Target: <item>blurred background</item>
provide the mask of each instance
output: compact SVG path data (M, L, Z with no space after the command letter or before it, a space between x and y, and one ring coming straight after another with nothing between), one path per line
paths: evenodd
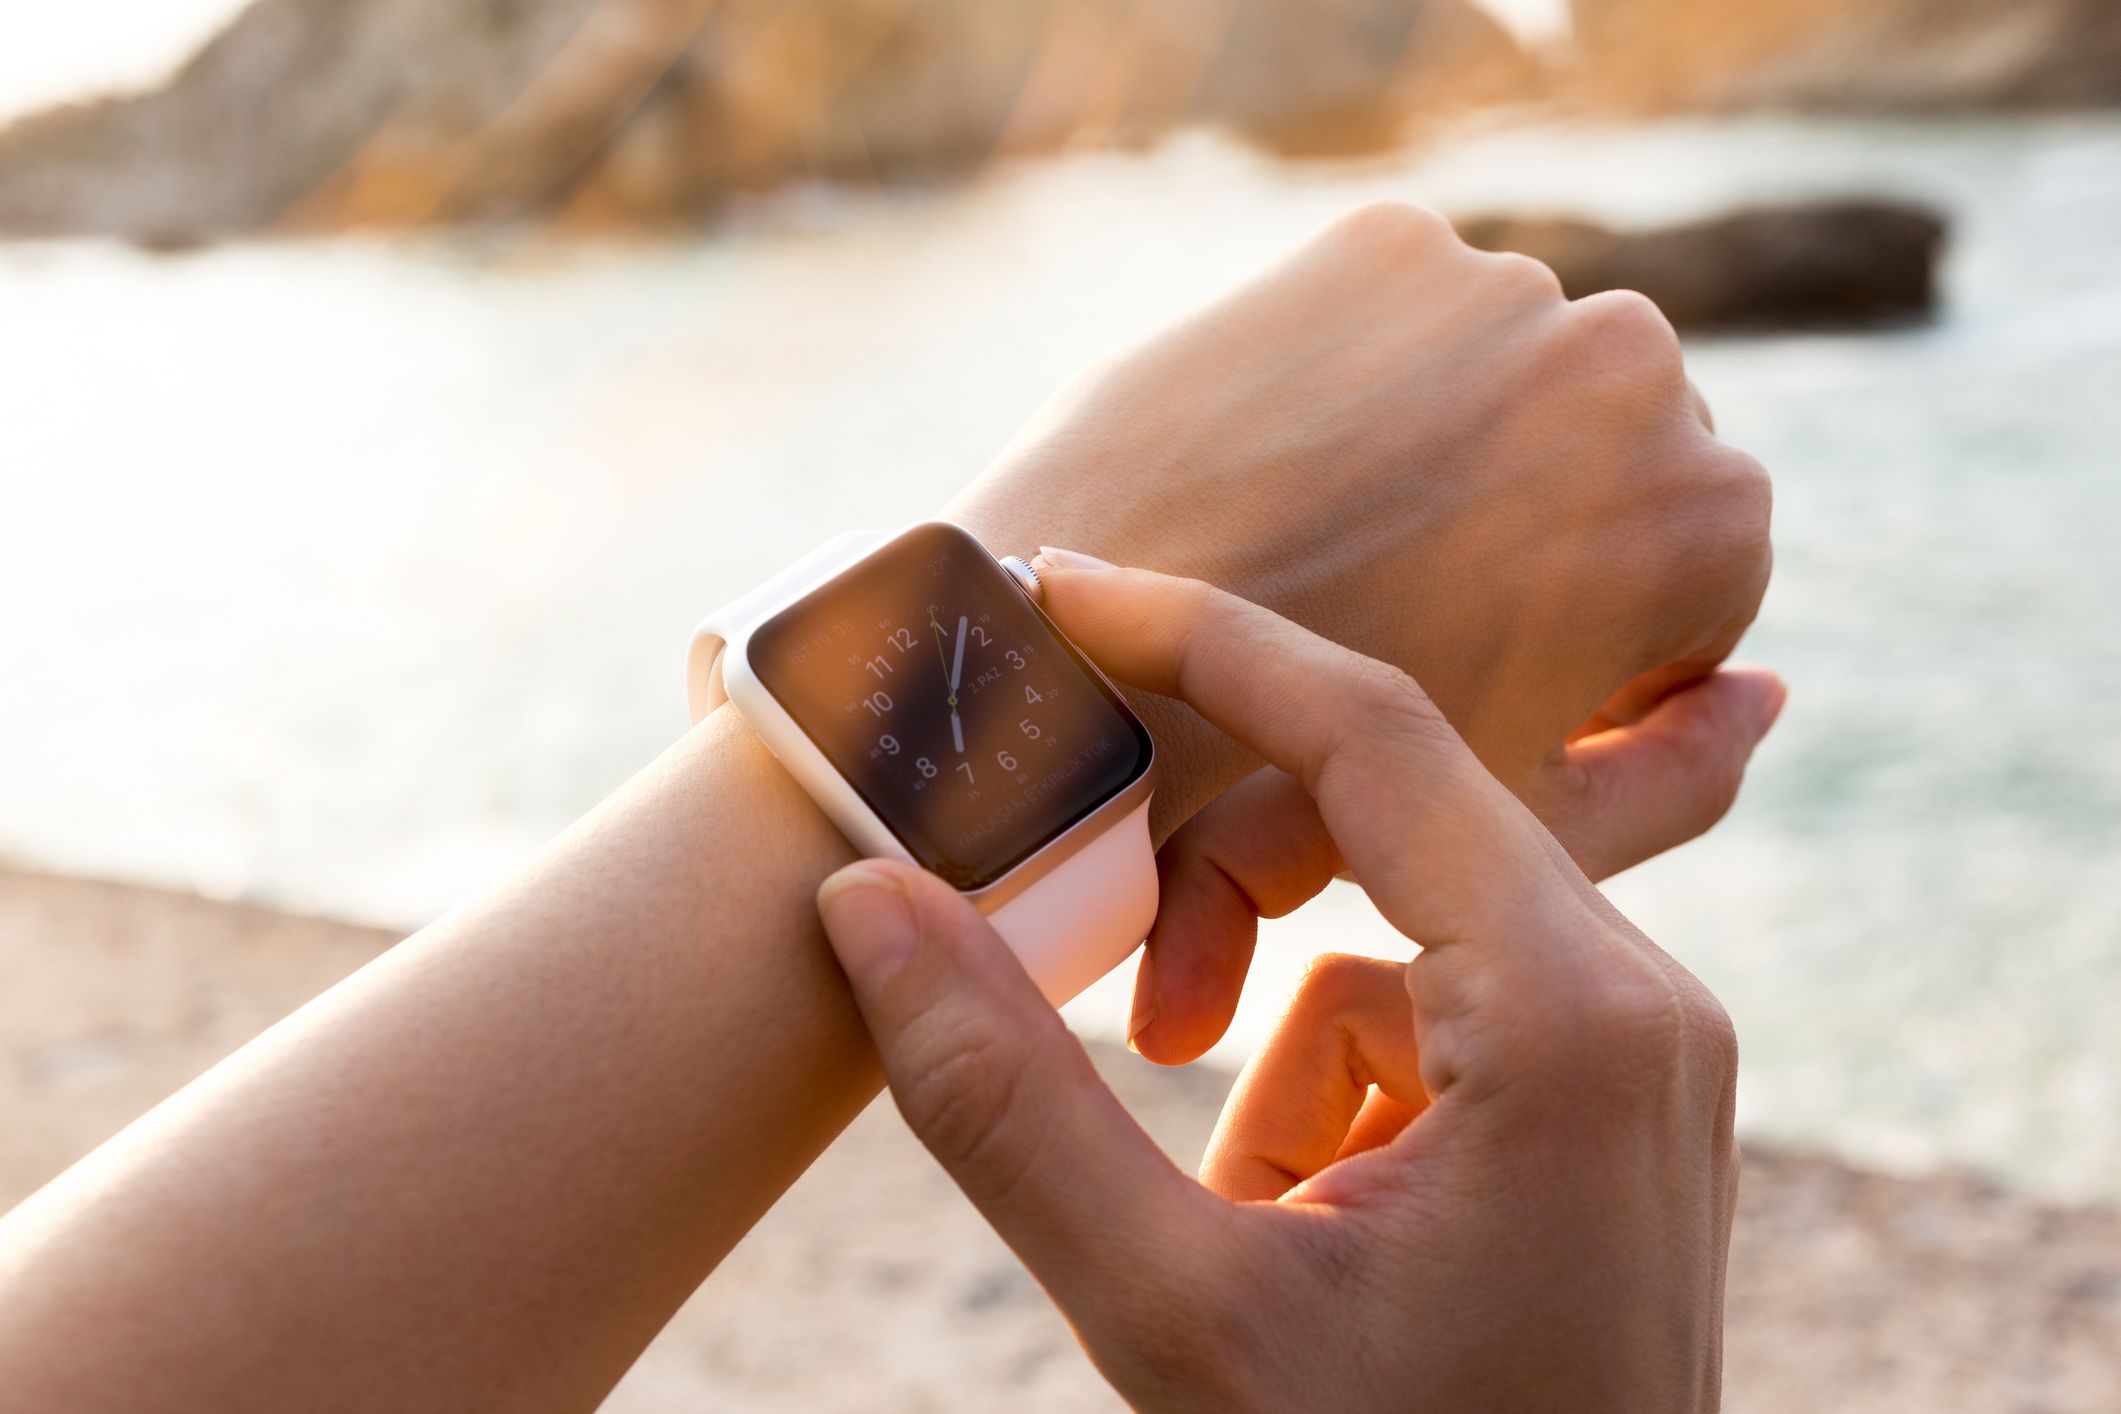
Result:
M667 744L685 725L678 661L697 615L840 529L925 515L988 461L1043 398L1087 360L1242 279L1350 205L1385 196L1439 206L1473 239L1547 257L1572 287L1642 286L1681 324L1722 430L1776 473L1778 576L1746 656L1783 670L1793 697L1732 818L1710 838L1611 884L1617 902L1726 1000L1744 1042L1739 1124L1749 1141L1863 1174L1975 1188L1896 1187L1894 1241L1925 1242L1920 1193L2014 1194L1996 1242L2106 1253L2069 1267L1986 1408L2121 1408L2055 1333L2121 1333L2121 971L2121 221L2121 8L2078 0L1000 0L77 0L0 10L0 854L18 866L0 934L14 1089L32 1127L140 1061L126 1039L146 1001L112 982L57 1032L28 1016L71 988L77 941L38 900L79 874L407 931L493 881ZM1316 951L1404 952L1354 892L1338 890L1266 933L1259 983L1217 1061L1240 1062ZM1070 1008L1089 1036L1123 1035L1128 985L1115 980ZM234 1043L245 1024L209 1007L166 1022ZM136 986L186 987L183 957Z

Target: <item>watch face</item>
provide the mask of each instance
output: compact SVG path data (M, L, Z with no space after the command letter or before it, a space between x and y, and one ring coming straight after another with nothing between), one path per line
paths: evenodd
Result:
M853 569L761 624L750 637L748 658L754 674L920 863L963 891L983 888L1147 772L1153 752L1147 732L1123 702L1056 631L978 541L957 526L919 525Z

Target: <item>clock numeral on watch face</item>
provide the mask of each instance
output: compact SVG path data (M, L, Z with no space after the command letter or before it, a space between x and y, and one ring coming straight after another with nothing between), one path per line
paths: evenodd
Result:
M887 694L879 690L863 701L862 705L871 711L872 715L880 718L895 707L894 700Z
M1027 718L1020 721L1020 729L1028 739L1037 740L1042 736L1042 731L1036 723Z
M887 641L901 652L911 651L916 641L911 629L901 628L892 633Z
M1024 689L1026 702L1033 704L1041 703L1045 700L1044 696L1035 685L1026 684Z
M991 639L986 629L978 625L972 625L969 632L978 646L983 648L991 646Z
M956 768L965 774L969 783L976 783L972 765L968 762L958 762Z
M1006 653L1006 658L1012 668L1021 669L1026 666L1026 660L1023 655L1013 648Z
M869 660L867 664L868 669L880 680L888 673L895 672L895 667L883 655L876 655Z
M921 757L917 759L916 766L924 778L932 779L939 774L939 769L928 757Z
M901 750L901 745L895 736L888 734L879 737L878 747L887 754L893 756L900 754Z
M1004 750L997 753L997 762L1004 772L1015 772L1018 768L1018 761L1008 751Z

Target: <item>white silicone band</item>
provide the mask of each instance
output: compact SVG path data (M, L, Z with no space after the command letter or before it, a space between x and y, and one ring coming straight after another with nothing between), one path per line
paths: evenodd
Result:
M688 696L692 720L696 723L728 699L719 671L720 657L729 642L888 538L881 532L857 531L835 537L754 589L716 610L696 629L688 659Z
M1149 803L1147 799L1021 890L997 889L968 895L1013 950L1045 997L1058 1007L1124 961L1147 935L1159 905L1159 885L1148 821ZM752 628L892 537L877 532L854 532L835 538L763 584L714 612L696 630L688 662L688 698L695 723L729 699L721 662L729 644L743 641ZM841 829L863 822L850 814L859 802L836 776L812 775L790 751L816 757L815 770L829 767L813 745L791 739L776 746L771 732L800 731L774 703L771 715L781 721L751 721L807 790L828 789L840 798L828 814L848 812ZM905 853L871 815L872 847L888 843L897 858Z
M1016 954L1047 999L1059 1007L1127 959L1147 935L1159 906L1159 882L1148 824L1149 804L1146 800L1133 812L1031 886L988 914L989 921Z

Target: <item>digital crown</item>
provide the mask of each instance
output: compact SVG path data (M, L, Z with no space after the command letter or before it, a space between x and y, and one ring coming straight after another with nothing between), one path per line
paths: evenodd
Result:
M1000 557L999 563L1017 582L1034 604L1043 605L1043 587L1037 572L1029 562L1016 555Z

